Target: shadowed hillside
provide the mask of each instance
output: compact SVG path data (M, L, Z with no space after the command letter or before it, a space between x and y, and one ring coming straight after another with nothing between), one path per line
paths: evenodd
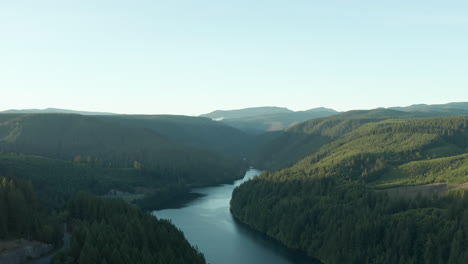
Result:
M239 164L235 162L240 157L226 158L209 150L191 147L169 139L154 130L95 117L77 115L57 114L38 114L36 115L0 115L0 150L5 153L10 152L41 156L83 163L94 166L114 168L130 168L143 169L193 181L198 181L197 178L214 179L221 181L238 177Z
M113 116L101 116L99 119L115 122L127 127L144 128L153 131L178 144L184 145L199 149L212 150L230 156L244 157L247 149L252 140L252 137L239 130L226 125L222 123L216 122L208 118L168 115L117 115Z

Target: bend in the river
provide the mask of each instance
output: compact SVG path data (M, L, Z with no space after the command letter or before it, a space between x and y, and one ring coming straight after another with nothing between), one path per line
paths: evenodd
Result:
M241 263L246 264L309 264L314 263L312 260L302 255L287 249L275 241L256 231L236 222L232 216L229 209L229 204L233 189L243 182L252 178L261 172L257 170L249 170L243 179L239 180L232 184L215 187L201 188L192 191L205 195L197 199L178 209L168 209L153 212L157 217L171 220L176 226L182 230L190 243L197 246L200 251L205 255L208 263L215 264L237 264Z

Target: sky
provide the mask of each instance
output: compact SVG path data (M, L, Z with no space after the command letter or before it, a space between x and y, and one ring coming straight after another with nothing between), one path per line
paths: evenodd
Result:
M419 103L429 104L468 101L468 1L394 0L319 1L315 0L146 0L121 1L117 0L40 0L0 0L0 110L49 107L134 114L174 114L197 115L219 109L235 109L258 106L280 106L299 111L317 107L327 107L342 111L346 110L409 105Z

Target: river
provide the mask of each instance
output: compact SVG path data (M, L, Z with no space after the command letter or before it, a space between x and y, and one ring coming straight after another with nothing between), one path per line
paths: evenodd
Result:
M232 216L229 209L229 204L233 189L245 181L252 178L261 172L257 170L248 170L243 179L237 181L233 184L205 188L195 189L192 191L205 195L190 202L181 208L161 210L152 212L159 218L168 219L172 221L177 227L183 231L187 239L192 245L196 245L205 256L207 263L214 264L303 264L317 263L296 252L289 250L278 243L255 231L235 221Z

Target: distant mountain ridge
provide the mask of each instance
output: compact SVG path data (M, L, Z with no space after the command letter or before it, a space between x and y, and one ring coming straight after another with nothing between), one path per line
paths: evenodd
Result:
M327 108L323 107L315 108L303 111L294 111L287 108L281 107L268 106L264 107L253 107L241 109L231 110L218 110L205 114L199 115L202 117L208 117L214 119L220 119L218 118L228 119L241 118L258 116L280 114L286 114L302 112L325 112L336 113L337 111Z
M453 103L441 104L434 104L430 105L426 104L416 104L405 107L390 107L387 109L390 109L402 111L435 111L452 110L456 109L467 110L468 112L468 102L451 102Z
M40 114L51 113L59 113L70 114L91 115L116 115L115 113L105 112L80 111L74 110L63 109L55 108L48 108L44 109L12 109L4 111L0 111L0 114L17 114L15 113L22 114L37 114L42 113Z
M248 133L259 134L270 131L277 131L285 129L296 123L316 118L331 116L340 113L334 110L322 107L301 111L293 111L287 108L275 107L255 107L251 108L234 110L219 110L206 114L200 116L202 117L207 117L221 122Z
M284 107L268 106L229 110L218 110L198 116L211 119L250 134L261 134L267 132L279 131L284 130L298 123L314 119L328 117L336 115L343 117L361 117L365 118L378 117L425 117L448 116L461 116L468 115L468 102L453 102L445 104L416 104L404 107L385 107L369 110L353 110L345 112L340 112L330 108L320 107L302 111L294 111ZM0 114L36 114L53 113L104 116L127 116L109 112L102 112L82 111L54 108L48 108L44 109L12 109L0 112ZM148 117L151 115L143 115Z
M262 115L276 114L283 113L290 113L295 112L287 108L268 106L264 107L254 107L241 109L231 110L218 110L211 112L207 114L199 115L202 117L206 117L214 119L219 119L221 118L226 119L241 118L257 116Z
M428 105L426 104L417 104L404 107L396 107L380 108L368 110L353 110L345 112L339 112L333 109L321 107L303 111L293 111L287 108L267 106L269 107L256 107L232 110L217 110L210 113L201 115L201 117L207 117L252 134L261 134L267 132L279 131L284 130L298 123L313 119L340 115L340 117L360 117L364 118L381 117L425 117L448 116L461 116L468 115L468 102L451 102L453 103Z

